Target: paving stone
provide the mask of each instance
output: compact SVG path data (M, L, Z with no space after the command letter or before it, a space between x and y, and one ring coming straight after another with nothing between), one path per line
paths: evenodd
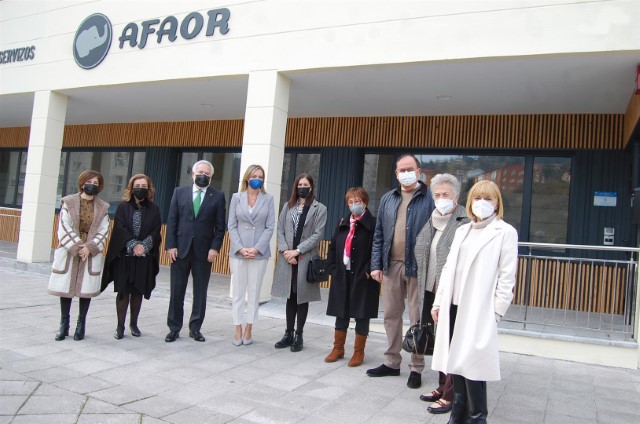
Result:
M29 396L11 395L0 395L0 413L3 415L14 415L20 410L21 406L25 403Z
M45 414L41 415L17 415L11 423L20 424L75 424L77 420L78 416L77 414Z
M19 411L19 415L57 414L78 414L81 410L87 399L83 396L70 394L65 396L31 396Z
M115 386L110 388L90 393L88 395L94 398L116 405L121 405L133 402L153 396L153 394L122 386Z
M30 382L24 381L0 381L0 396L11 395L30 395L37 388L40 383L31 381Z
M638 410L630 412L609 411L598 411L598 424L638 424Z
M79 416L77 423L80 424L93 424L97 423L104 424L139 424L141 419L140 414L84 414Z
M164 417L163 420L174 424L190 424L194 423L211 424L218 424L227 423L233 420L233 417L202 408L198 407L192 407Z
M115 405L96 399L89 397L82 410L82 414L131 414L131 411Z
M87 376L55 383L56 386L61 388L75 393L84 394L101 390L115 386L114 384L92 376Z
M190 404L175 401L167 397L155 396L132 402L124 405L124 408L157 418L161 418L191 407Z
M255 423L280 423L284 424L291 423L291 424L299 422L305 416L304 414L284 409L272 408L265 406L261 406L249 412L241 417L244 420Z

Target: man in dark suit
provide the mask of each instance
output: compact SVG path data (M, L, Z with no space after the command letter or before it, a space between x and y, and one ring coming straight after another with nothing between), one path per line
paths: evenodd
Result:
M193 278L193 300L192 311L189 323L189 336L200 342L206 341L200 331L205 315L208 286L211 274L211 264L218 255L225 232L225 200L224 193L209 186L214 170L210 162L202 160L195 163L192 168L193 186L175 188L171 202L166 228L166 246L168 258L171 263L170 276L171 291L167 322L170 331L165 338L165 342L174 342L178 337L183 324L184 299L190 271Z

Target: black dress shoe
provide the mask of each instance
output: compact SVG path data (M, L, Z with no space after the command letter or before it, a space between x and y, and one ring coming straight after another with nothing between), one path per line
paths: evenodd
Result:
M431 406L428 407L428 412L432 413L433 414L441 414L449 412L452 408L453 402L450 401L448 402L442 399L440 399L435 402L438 406L437 407Z
M115 331L114 336L115 339L119 340L123 338L124 336L124 327L120 327L118 326Z
M442 393L438 392L437 390L433 390L433 391L427 394L424 394L420 395L420 400L428 402L434 402L442 398Z
M135 337L139 337L141 336L141 332L137 326L138 325L130 325L130 327L131 335Z
M401 374L399 369L394 369L389 367L382 363L379 367L367 370L366 374L371 377L397 376Z
M179 332L176 332L170 331L165 338L165 342L174 342L178 337L179 339Z
M204 342L205 340L204 336L198 331L190 331L189 333L189 337L192 338L196 341L200 342Z
M409 388L416 389L421 387L421 374L417 372L413 371L411 371L407 382L407 385Z

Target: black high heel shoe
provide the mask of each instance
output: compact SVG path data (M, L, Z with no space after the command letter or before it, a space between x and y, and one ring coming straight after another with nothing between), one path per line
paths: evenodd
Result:
M124 326L117 326L117 327L114 334L114 338L118 340L122 339L124 336Z
M80 316L79 314L78 318L77 325L74 335L74 340L78 341L83 339L85 335L85 331L86 317L84 316Z

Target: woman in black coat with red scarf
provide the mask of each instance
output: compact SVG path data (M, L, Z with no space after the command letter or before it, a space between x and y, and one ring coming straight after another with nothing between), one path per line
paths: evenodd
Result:
M114 280L114 291L118 293L116 303L118 322L114 337L121 340L124 336L124 325L129 304L131 309L130 320L131 334L138 338L141 334L137 324L143 296L148 300L156 284L156 277L159 271L159 249L161 242L161 229L162 221L159 208L153 201L154 188L151 179L143 174L136 174L130 180L123 196L124 200L117 205L114 226L109 243L108 251L102 278L102 291Z
M333 349L325 359L325 362L334 362L344 357L344 346L350 318L355 318L355 327L356 337L354 345L354 353L347 366L353 367L361 365L364 359L364 350L369 330L370 319L378 316L380 284L370 277L370 260L376 220L367 208L369 197L365 189L361 187L353 187L346 192L345 199L351 213L340 221L332 238L328 253L327 264L332 278L327 309L327 315L336 317Z

